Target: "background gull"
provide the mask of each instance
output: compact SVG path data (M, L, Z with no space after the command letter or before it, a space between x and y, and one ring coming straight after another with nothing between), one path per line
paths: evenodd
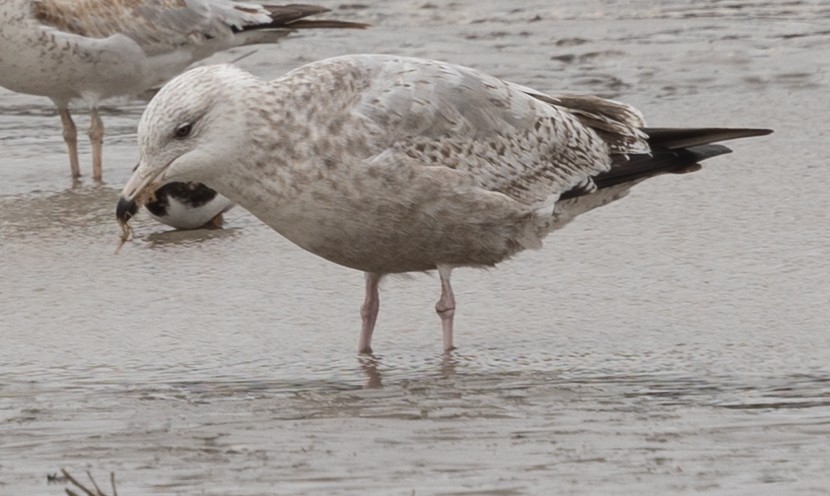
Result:
M698 161L730 151L713 141L768 134L766 129L683 129L647 128L639 111L629 105L592 96L551 96L463 67L435 61L380 55L351 55L305 65L270 83L228 65L197 68L169 82L148 106L137 128L142 160L122 192L116 216L125 223L149 190L166 180L203 182L242 206L298 246L338 264L364 271L367 279L359 351L368 353L379 307L378 283L385 274L438 269L442 291L436 309L442 320L444 350L452 350L455 301L450 281L451 271L458 266L490 267L525 249L540 247L543 237L580 214L623 197L632 185L657 174L696 171Z
M231 47L274 42L296 29L364 27L360 24L327 20L307 20L306 17L326 12L325 8L306 5L266 5L219 0L0 0L0 85L14 91L49 97L58 109L69 154L72 177L80 177L76 128L68 109L71 100L82 99L92 108L89 135L92 146L93 179L102 179L102 148L104 128L97 109L99 101L112 97L135 95L161 84L182 71L194 62Z

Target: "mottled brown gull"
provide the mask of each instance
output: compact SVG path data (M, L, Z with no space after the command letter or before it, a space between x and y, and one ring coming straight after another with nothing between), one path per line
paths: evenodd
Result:
M69 154L72 177L80 177L76 128L68 108L70 100L84 100L91 108L90 140L92 147L93 178L100 181L102 175L102 150L104 127L97 108L100 101L111 97L132 96L159 85L181 72L194 62L226 49L243 45L274 42L297 29L324 27L364 27L359 24L336 21L304 19L309 16L327 12L326 8L304 5L264 5L223 0L0 0L0 85L16 92L49 97L58 109Z
M147 192L161 181L200 181L228 197L300 247L338 264L364 271L367 281L358 351L369 352L379 306L378 283L385 274L438 269L442 291L436 309L442 320L444 349L452 349L455 301L450 282L451 271L458 266L487 267L526 249L540 247L543 237L581 213L621 198L633 184L658 174L696 171L698 161L730 151L712 141L769 134L763 129L682 129L646 128L640 112L629 105L592 96L551 96L460 66L435 61L380 55L351 55L311 63L268 83L229 65L196 68L168 83L150 103L139 124L140 164L123 190L117 209L118 220L125 224Z

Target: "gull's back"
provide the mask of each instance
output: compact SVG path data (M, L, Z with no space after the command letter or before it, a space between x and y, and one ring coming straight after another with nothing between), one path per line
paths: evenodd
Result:
M304 17L327 10L310 6L265 6L222 0L88 0L4 0L0 5L0 85L19 92L47 96L59 101L80 98L95 100L116 96L136 94L162 83L184 70L194 62L231 47L254 43L273 42L291 32L290 24Z
M537 215L549 216L559 195L588 178L610 168L612 156L647 149L644 139L631 125L641 122L636 111L616 102L583 106L584 114L608 121L606 140L566 108L540 99L541 94L468 68L432 61L380 55L351 55L309 64L259 88L230 91L225 99L242 98L235 106L246 109L245 156L222 159L237 166L226 168L226 176L207 184L246 208L296 244L337 263L370 272L398 272L432 269L438 264L463 265L492 265L523 249L538 246L545 231Z

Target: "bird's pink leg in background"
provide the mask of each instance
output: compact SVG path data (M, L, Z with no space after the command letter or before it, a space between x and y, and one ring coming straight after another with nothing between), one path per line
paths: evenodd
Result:
M80 172L77 142L77 129L66 105L57 104L58 108L63 130L63 137L68 149L70 161L71 174L73 179L81 176Z
M442 293L440 298L435 307L436 311L439 315L442 321L443 341L445 351L450 351L454 349L453 342L453 322L455 307L455 300L450 281L452 267L444 265L439 265L438 268L442 289Z
M93 179L96 181L102 181L102 151L104 132L104 126L97 108L93 108L91 112L91 120L88 133L92 149L92 157Z
M365 297L364 302L361 308L362 326L359 341L358 352L362 354L372 354L371 341L379 309L379 291L378 287L382 275L377 273L371 273L367 272L365 275Z

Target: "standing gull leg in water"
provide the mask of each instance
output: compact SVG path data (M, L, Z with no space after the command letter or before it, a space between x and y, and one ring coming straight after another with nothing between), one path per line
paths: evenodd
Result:
M540 248L543 238L581 214L623 198L634 185L658 174L695 172L698 162L731 151L713 142L769 134L770 130L717 128L648 128L639 110L627 104L591 96L549 95L464 67L436 61L381 55L351 55L310 63L268 83L229 65L196 68L168 83L149 104L137 128L142 159L119 199L115 214L124 227L146 193L166 181L199 181L228 197L300 247L340 265L363 271L367 277L358 350L368 353L379 306L378 281L387 274L438 270L442 292L435 309L441 317L444 349L452 350L455 301L449 277L455 267L490 267L526 249Z
M55 105L57 106L61 120L64 140L67 146L70 160L70 167L72 178L80 177L80 171L77 141L77 128L70 114L66 103L60 103Z
M365 275L365 298L361 310L362 326L358 346L358 353L372 354L371 343L372 336L376 322L379 309L379 283L382 277L381 274L367 272Z
M375 273L365 273L366 282L364 303L361 308L362 325L358 347L358 353L368 354L372 353L371 341L379 309L379 281L383 275ZM443 342L445 351L450 351L454 349L453 340L453 323L455 307L455 299L450 283L451 267L440 265L438 269L442 288L440 300L436 303L435 309L442 321Z
M443 343L445 352L454 349L453 340L453 323L456 304L450 281L452 267L444 265L437 265L440 278L442 291L441 296L435 308L441 319L442 323Z
M92 157L93 179L101 182L103 173L102 164L102 152L104 132L104 126L97 107L93 107L90 114L91 120L88 135L90 140L92 151Z

